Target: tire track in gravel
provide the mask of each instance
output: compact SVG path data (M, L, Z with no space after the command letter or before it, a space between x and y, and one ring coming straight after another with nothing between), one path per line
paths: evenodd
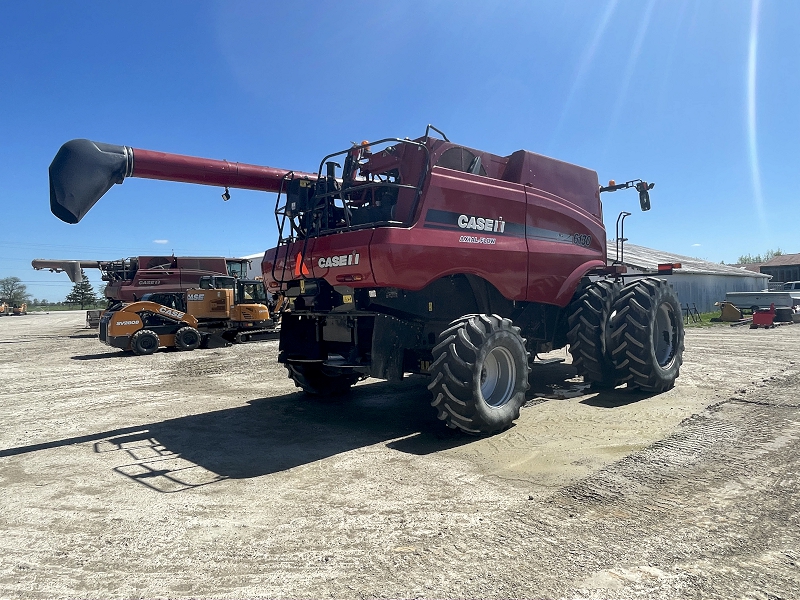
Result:
M797 372L787 372L768 387L753 386L685 420L674 434L554 494L534 517L530 511L515 523L517 537L529 533L532 539L552 540L530 553L552 563L550 570L561 577L536 591L567 595L581 592L583 597L621 598L646 597L761 598L800 598L800 519L795 508L800 497L800 407L797 403L800 381Z

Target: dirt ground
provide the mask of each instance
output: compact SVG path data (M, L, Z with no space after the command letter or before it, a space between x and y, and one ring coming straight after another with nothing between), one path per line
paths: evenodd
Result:
M800 598L800 368L797 363L800 325L761 330L725 326L687 331L684 368L673 391L652 396L619 390L597 393L584 389L568 362L534 368L530 398L514 428L492 438L472 438L448 431L436 418L422 376L394 384L370 380L358 384L348 398L325 402L304 398L276 363L277 341L182 353L161 351L149 357L126 355L100 344L79 311L0 318L0 596L7 598L98 597L509 598Z

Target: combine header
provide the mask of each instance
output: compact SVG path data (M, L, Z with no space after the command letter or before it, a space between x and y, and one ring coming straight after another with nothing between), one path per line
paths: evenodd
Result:
M278 244L266 253L261 268L270 291L284 294L289 302L282 318L279 359L296 385L311 394L341 394L366 376L398 381L408 373L429 375L432 403L440 419L450 427L474 434L491 434L507 428L517 418L529 386L530 363L536 354L569 345L577 371L588 381L605 388L623 384L654 393L672 388L683 358L683 323L677 297L665 281L652 276L623 282L624 266L606 262L606 236L599 193L633 186L639 193L642 210L649 209L651 184L638 180L600 188L595 171L522 150L504 157L469 148L430 136L430 128L416 140L391 138L355 145L322 158L316 173L260 167L75 140L62 146L50 167L51 211L67 223L77 223L103 194L126 177L144 177L220 186L260 190L278 193L275 212L279 233Z

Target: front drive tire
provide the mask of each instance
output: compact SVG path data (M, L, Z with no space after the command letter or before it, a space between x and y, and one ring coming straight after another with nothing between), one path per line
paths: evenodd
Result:
M134 333L131 338L130 345L134 354L139 355L151 355L158 349L160 342L156 333L151 330L143 329Z
M509 320L496 315L467 315L454 321L439 335L439 343L433 350L433 362L430 368L432 380L428 387L433 395L432 405L438 410L438 418L451 427L473 435L492 434L505 430L519 417L520 409L525 400L525 393L529 388L529 356L519 329Z
M336 372L318 363L285 363L289 378L293 380L296 386L308 394L318 396L336 396L345 394L361 377L357 374Z
M614 303L619 295L621 285L611 280L599 280L588 285L579 293L571 305L568 320L567 339L575 368L585 381L601 388L613 388L617 383L617 375L608 343L609 319L612 313Z
M661 392L671 388L679 374L684 346L684 329L681 309L677 296L666 281L654 278L644 278L632 282L623 287L614 306L615 313L611 321L612 356L619 382L628 382L628 386L650 392Z
M179 329L175 334L175 344L178 349L183 350L193 350L199 347L202 341L202 337L199 331L193 327L189 326L186 326Z

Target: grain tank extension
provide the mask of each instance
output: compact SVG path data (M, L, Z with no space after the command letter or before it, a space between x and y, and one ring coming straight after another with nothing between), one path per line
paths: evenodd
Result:
M651 184L638 180L600 188L595 171L523 150L503 157L430 136L431 126L420 139L391 138L354 145L323 157L315 173L286 170L154 152L79 140L65 143L50 167L51 211L62 220L76 224L103 194L126 177L142 177L275 192L279 241L265 255L261 271L271 292L284 294L289 304L283 315L278 358L296 385L311 395L342 394L366 376L398 381L409 373L428 375L433 407L445 425L471 434L491 434L509 427L518 416L529 386L530 364L537 354L569 345L578 374L599 387L627 386L658 393L673 386L683 358L683 324L678 300L666 281L652 277L624 280L624 266L607 262L600 193L635 186L644 210L648 209Z

